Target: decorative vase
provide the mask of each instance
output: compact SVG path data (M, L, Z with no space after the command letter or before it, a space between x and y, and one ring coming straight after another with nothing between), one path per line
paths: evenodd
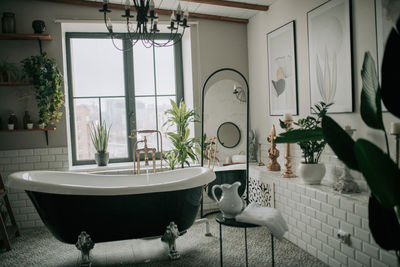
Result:
M30 116L28 112L29 111L25 111L23 119L23 128L25 129L29 128L27 126L28 122L30 122Z
M106 152L102 153L95 153L95 160L98 166L107 166L107 165L109 161L109 152Z
M241 212L243 208L243 202L238 193L238 189L242 183L236 182L232 184L213 185L212 189L212 193L213 197L217 202L217 204L222 213L223 217L229 219L235 218L235 216ZM220 199L217 198L214 191L218 188L222 190L222 194Z
M15 18L15 14L10 12L5 12L3 13L2 22L2 32L5 33L15 33L16 31L16 25Z
M18 129L17 124L18 126L18 120L14 112L10 113L8 120L8 124L10 125L11 124L15 125L13 127L13 129Z
M299 164L298 169L297 171L299 175L303 180L305 184L315 185L316 184L320 184L325 174L326 170L324 163L307 163L307 164L303 162Z
M34 20L32 23L32 28L34 29L34 33L37 34L42 34L45 30L45 25L44 21L40 20Z
M39 126L40 129L45 129L46 128L46 124L44 123L40 123Z
M14 130L14 124L8 124L8 130Z
M27 125L27 129L31 130L32 128L33 130L33 126L34 124L30 122L28 122Z

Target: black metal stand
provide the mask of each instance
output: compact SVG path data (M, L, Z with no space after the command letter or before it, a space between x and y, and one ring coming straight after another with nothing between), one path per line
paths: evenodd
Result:
M248 258L247 237L247 228L251 228L260 227L262 226L246 223L237 222L235 219L226 219L222 217L222 214L218 214L220 215L217 215L216 220L218 222L219 226L219 230L220 252L220 266L223 267L223 251L222 240L223 242L222 233L222 225L223 225L236 228L244 228L245 242L245 259L246 265L244 266L248 267ZM272 233L271 235L271 255L272 267L274 267L274 239Z

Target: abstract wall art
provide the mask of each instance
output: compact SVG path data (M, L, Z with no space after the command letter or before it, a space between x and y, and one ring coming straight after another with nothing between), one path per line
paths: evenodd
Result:
M268 66L269 99L270 115L280 116L289 113L294 115L298 115L297 94L297 82L295 36L295 22L292 21L267 34Z
M351 36L351 11L350 0L331 0L307 13L308 25L309 59L310 87L311 107L322 101L328 104L333 103L329 110L330 113L353 112L353 92L352 69Z

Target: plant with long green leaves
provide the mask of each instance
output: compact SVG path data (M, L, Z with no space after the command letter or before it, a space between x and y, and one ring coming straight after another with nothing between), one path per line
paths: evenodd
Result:
M176 132L166 132L169 138L172 142L174 146L173 150L179 164L180 164L183 169L185 165L190 166L188 159L190 158L194 162L198 160L198 156L201 152L200 147L200 140L197 138L189 138L190 134L189 124L191 123L198 122L197 117L195 111L187 108L186 104L182 101L178 105L175 101L171 100L170 101L172 107L165 112L168 118L164 125L168 125L176 128Z
M62 91L63 77L57 66L55 59L48 58L47 53L36 56L32 56L22 60L24 71L32 81L35 88L35 95L39 109L39 124L52 125L59 121L63 114L60 110L64 103L64 95Z
M304 159L304 163L309 164L313 164L318 163L321 155L326 145L326 141L324 139L322 135L322 128L321 124L322 122L322 118L326 115L328 108L333 104L326 104L323 101L311 108L316 115L317 116L308 116L304 119L300 119L296 122L293 123L300 128L294 129L290 128L287 132L280 134L275 141L277 143L298 143L302 151ZM285 129L289 126L286 123L280 120L280 126Z
M110 134L111 124L108 128L105 121L100 122L96 124L92 122L90 126L90 135L92 143L97 153L106 153L107 151Z
M171 170L174 170L177 164L178 164L178 160L177 155L176 155L174 150L163 151L163 157L165 161L168 165Z

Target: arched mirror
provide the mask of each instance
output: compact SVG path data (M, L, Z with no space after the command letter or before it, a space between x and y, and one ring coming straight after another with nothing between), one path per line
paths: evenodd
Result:
M217 184L231 184L237 181L241 183L238 192L241 196L245 193L248 186L248 167L249 155L248 151L249 143L248 137L249 129L249 90L248 83L243 74L236 70L231 68L222 68L210 74L204 83L202 93L202 144L203 152L201 160L202 166L207 166L213 169L216 174L216 179L205 188L209 200L203 199L201 209L201 218L213 212L204 213L203 208L203 202L209 207L207 201L213 201L211 194L211 188ZM244 159L232 162L232 158L239 155ZM221 193L218 189L215 196L219 197Z
M217 131L217 137L220 144L226 148L232 148L236 147L239 143L241 139L241 135L240 130L237 125L231 122L223 122L219 127Z

